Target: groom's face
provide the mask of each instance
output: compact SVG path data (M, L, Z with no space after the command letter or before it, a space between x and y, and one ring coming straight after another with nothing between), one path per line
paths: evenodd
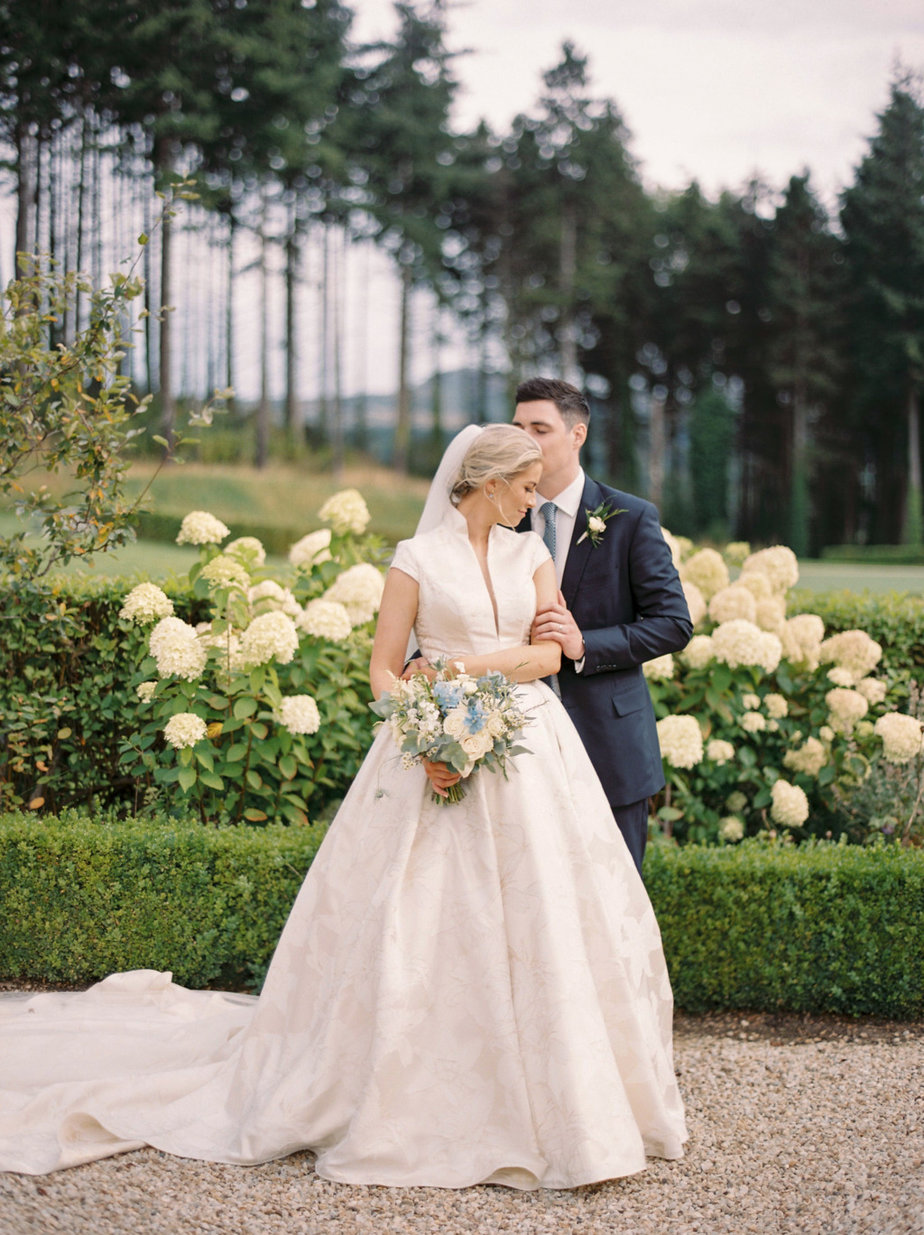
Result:
M578 472L580 448L586 436L586 426L579 422L569 428L555 403L549 399L517 404L513 423L527 432L534 438L542 453L543 470L540 489L544 497L553 498L572 481Z

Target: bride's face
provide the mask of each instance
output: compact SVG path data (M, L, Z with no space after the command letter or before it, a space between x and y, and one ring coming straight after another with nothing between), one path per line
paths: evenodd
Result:
M507 481L490 482L486 487L486 494L496 508L497 514L497 521L509 527L515 528L536 502L536 491L542 472L542 463L538 461Z

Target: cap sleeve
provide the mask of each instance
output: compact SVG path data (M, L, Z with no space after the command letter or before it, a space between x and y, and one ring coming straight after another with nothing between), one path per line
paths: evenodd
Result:
M413 540L403 540L398 543L390 565L400 570L415 580L419 582L420 574L416 551Z
M519 535L528 539L530 543L530 573L533 574L546 561L552 559L548 548L542 539L537 533L530 531Z

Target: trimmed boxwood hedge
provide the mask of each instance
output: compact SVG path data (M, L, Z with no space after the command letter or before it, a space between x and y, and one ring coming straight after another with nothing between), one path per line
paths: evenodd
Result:
M893 1019L914 1019L924 1017L924 850L902 849L899 845L867 847L822 843L797 847L755 839L733 847L688 846L678 849L652 848L646 859L645 880L660 923L677 1006L694 1013L712 1009L748 1009L878 1016Z
M184 985L235 988L258 985L299 887L322 838L322 828L213 829L169 819L90 820L74 811L55 818L18 813L0 816L0 978L80 984L94 981L113 971L134 968L170 970ZM924 851L820 844L798 848L756 840L725 848L652 846L646 858L645 878L661 927L677 1007L693 1012L733 1008L859 1015L911 1020L924 1014Z
M237 988L259 984L293 901L323 835L323 827L208 828L197 822L168 819L93 819L72 810L57 817L18 813L0 816L0 977L70 984L90 983L116 970L143 968L172 971L177 981L187 986Z

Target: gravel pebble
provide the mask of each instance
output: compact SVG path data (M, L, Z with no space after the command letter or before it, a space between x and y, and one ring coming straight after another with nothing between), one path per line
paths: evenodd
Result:
M0 1174L0 1235L353 1235L431 1235L516 1233L523 1235L787 1235L924 1235L924 1025L888 1025L820 1018L736 1015L678 1018L674 1053L692 1131L686 1158L680 1162L651 1161L644 1174L572 1191L517 1192L488 1186L464 1190L359 1188L319 1180L307 1152L258 1167L242 1168L186 1161L147 1149L42 1178Z

